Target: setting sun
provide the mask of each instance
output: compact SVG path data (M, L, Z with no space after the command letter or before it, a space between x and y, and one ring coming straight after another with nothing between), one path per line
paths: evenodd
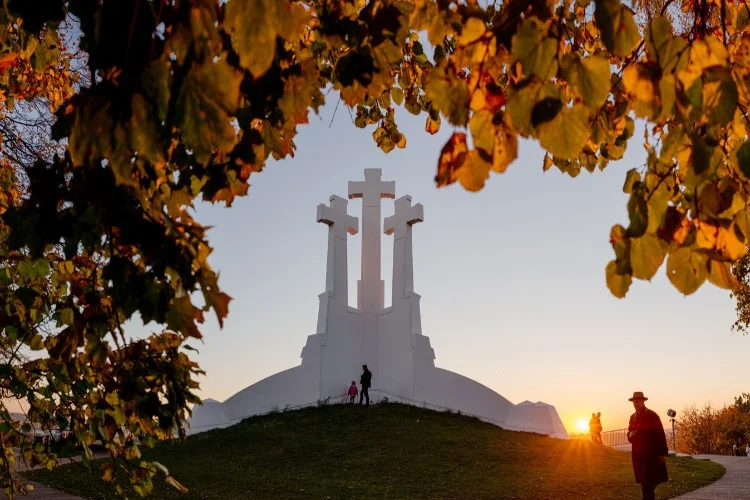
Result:
M586 432L589 430L589 426L588 421L584 420L586 419L581 418L576 421L576 430L580 432Z

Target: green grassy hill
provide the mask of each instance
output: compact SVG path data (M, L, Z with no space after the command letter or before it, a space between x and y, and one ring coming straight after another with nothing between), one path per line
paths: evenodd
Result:
M497 498L589 498L612 499L640 498L640 490L634 482L629 454L579 440L559 440L528 433L511 432L469 417L397 404L384 404L367 408L339 405L305 409L250 418L232 427L190 436L185 443L167 444L146 452L144 457L162 462L190 491L188 498L242 499L247 498L460 498L464 499ZM113 486L101 482L98 471L87 472L79 465L61 467L53 471L38 470L27 474L27 478L88 498L114 498ZM671 482L657 487L657 498L669 498L712 482L723 475L724 469L715 463L685 458L668 460ZM155 489L155 498L185 498L160 480Z

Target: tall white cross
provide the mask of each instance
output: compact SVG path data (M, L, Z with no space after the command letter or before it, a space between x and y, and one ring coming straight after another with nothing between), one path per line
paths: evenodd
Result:
M393 274L392 287L392 300L394 308L398 307L397 302L405 298L414 291L413 272L412 229L412 225L424 221L424 215L422 204L411 205L412 197L407 195L395 200L394 215L386 218L384 222L384 234L394 234Z
M360 292L358 303L363 314L378 314L383 306L383 292L381 282L381 198L395 198L395 181L381 181L382 169L365 169L365 181L349 182L348 186L349 198L362 198L362 250Z
M348 301L347 253L347 234L355 235L358 231L358 219L347 213L348 200L333 194L329 199L330 207L320 203L317 208L317 222L327 224L329 228L328 248L326 278L326 293L334 298L333 304L345 312Z

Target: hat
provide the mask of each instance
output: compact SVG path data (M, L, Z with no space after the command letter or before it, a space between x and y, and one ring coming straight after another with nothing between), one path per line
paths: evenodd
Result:
M644 396L643 392L639 391L635 391L630 399L629 397L629 401L640 400L648 400L648 398Z

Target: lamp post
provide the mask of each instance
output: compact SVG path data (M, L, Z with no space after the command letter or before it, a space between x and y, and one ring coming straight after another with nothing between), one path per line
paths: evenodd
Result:
M667 415L671 418L670 419L672 426L672 431L673 447L675 455L675 457L677 453L676 446L676 432L675 428L676 426L676 422L675 417L677 412L672 409L668 409Z

